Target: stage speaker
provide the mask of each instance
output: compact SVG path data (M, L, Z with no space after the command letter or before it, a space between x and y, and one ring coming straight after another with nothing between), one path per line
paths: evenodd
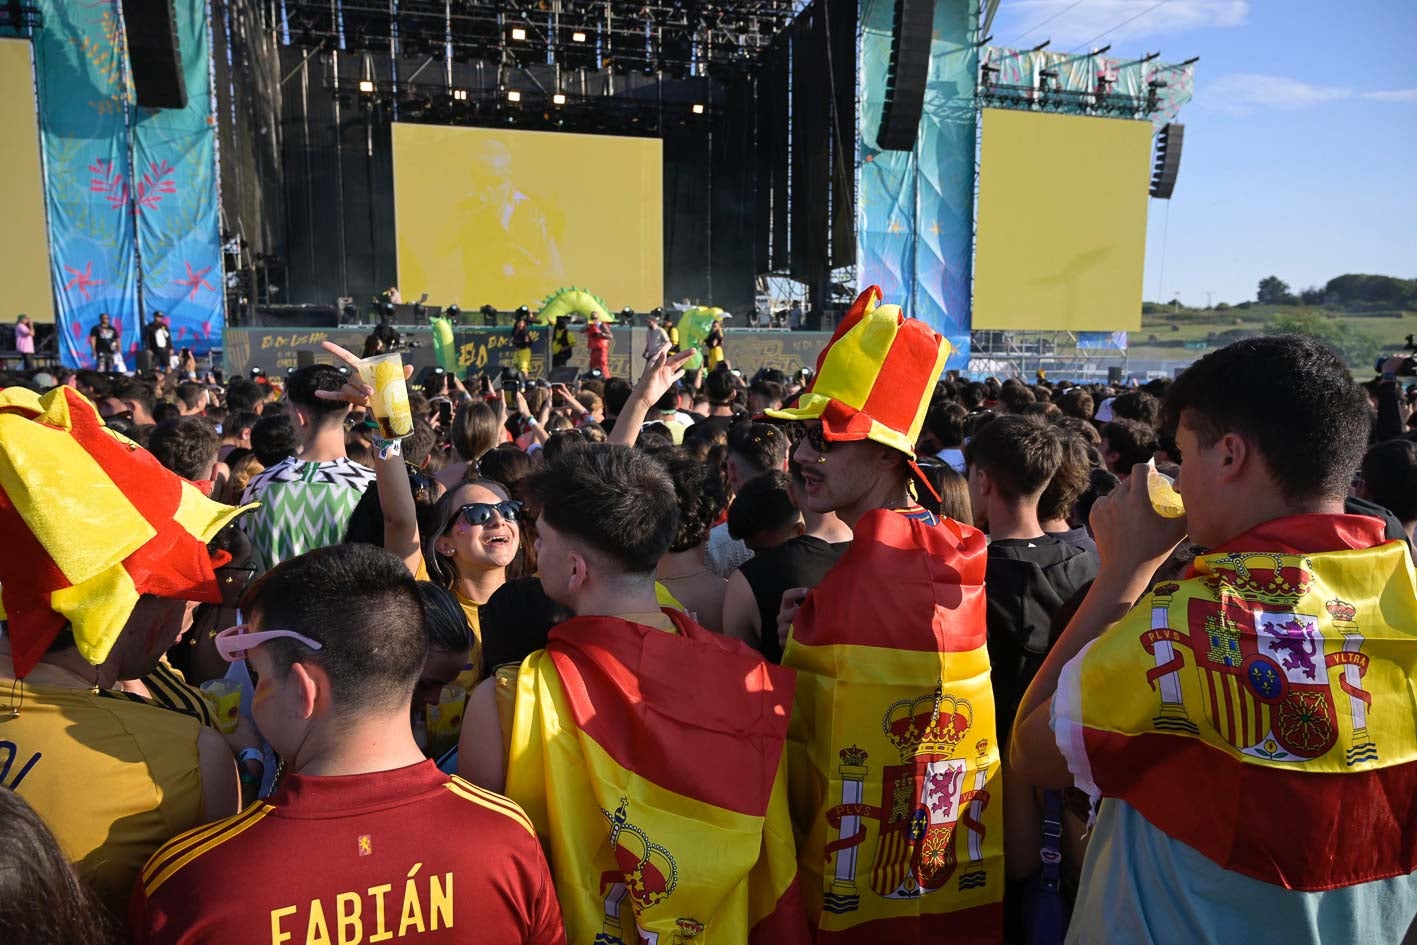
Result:
M145 349L141 349L135 353L134 363L136 372L143 374L153 371L154 365L152 352Z
M1108 366L1107 373L1108 384L1113 386L1121 384L1123 380L1123 369L1119 366Z
M132 78L138 106L159 109L180 109L185 107L187 100L175 15L171 0L122 0Z
M1184 126L1176 123L1167 123L1158 134L1150 190L1150 197L1162 199L1170 199L1173 193L1179 169L1184 135Z
M574 387L579 378L579 368L572 366L564 366L551 369L548 375L548 382L552 384L564 384L570 387Z
M895 0L894 24L884 103L876 142L881 149L907 151L913 149L921 116L929 63L935 0Z
M297 350L296 355L297 368L302 368L315 365L315 354L313 350Z

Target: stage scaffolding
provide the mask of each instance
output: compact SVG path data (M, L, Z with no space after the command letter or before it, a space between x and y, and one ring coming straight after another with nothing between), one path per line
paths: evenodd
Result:
M1073 332L1060 330L1024 331L975 330L971 334L971 356L969 373L976 375L1011 376L1032 380L1041 369L1052 380L1106 380L1109 368L1121 368L1125 375L1127 364L1126 333Z

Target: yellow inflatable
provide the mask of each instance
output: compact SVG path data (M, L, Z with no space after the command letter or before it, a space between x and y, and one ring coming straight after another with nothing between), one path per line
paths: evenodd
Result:
M559 289L544 300L536 317L537 323L551 325L559 316L578 316L587 320L592 313L598 313L602 321L612 323L616 319L608 311L603 300L586 290L572 287Z

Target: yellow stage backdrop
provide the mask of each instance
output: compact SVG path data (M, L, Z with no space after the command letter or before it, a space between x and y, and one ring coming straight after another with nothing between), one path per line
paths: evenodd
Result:
M1045 114L1001 109L984 109L981 154L972 325L974 329L1058 329L1100 331L1134 330L1140 327L1152 127L1151 122Z
M0 124L5 142L0 148L0 207L4 208L4 223L0 227L0 285L4 285L5 297L0 315L9 324L20 314L26 314L38 322L54 322L54 313L35 97L29 41L15 38L0 38Z
M613 312L627 305L642 311L663 305L662 142L652 139L409 124L393 125L394 186L399 286L406 300L427 292L432 303L473 309L490 303L505 311L525 304L534 308L560 286L581 286L602 297Z

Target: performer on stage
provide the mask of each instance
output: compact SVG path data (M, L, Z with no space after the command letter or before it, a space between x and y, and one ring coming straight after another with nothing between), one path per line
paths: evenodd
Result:
M713 370L726 359L723 348L724 338L724 331L722 321L716 318L710 331L704 340L706 360L709 372Z
M552 364L553 368L565 367L574 353L575 339L569 328L569 316L557 316L552 338Z
M513 328L512 343L514 350L514 364L521 372L524 377L529 376L531 371L532 349L532 343L528 326L527 315L519 314Z
M769 416L807 423L809 431L796 452L810 512L833 512L855 532L851 547L816 589L788 591L779 624L790 625L782 663L799 671L789 742L789 783L804 894L818 941L995 943L1002 939L1003 849L999 761L987 648L984 588L985 540L979 531L924 510L912 499L913 479L924 483L913 456L931 394L948 358L949 342L893 305L881 305L881 290L873 285L859 297L818 359L815 381L794 409L768 411Z
M609 376L608 360L611 338L610 329L606 326L597 312L591 312L585 331L586 333L590 362L589 367L591 371L599 370L602 376Z

